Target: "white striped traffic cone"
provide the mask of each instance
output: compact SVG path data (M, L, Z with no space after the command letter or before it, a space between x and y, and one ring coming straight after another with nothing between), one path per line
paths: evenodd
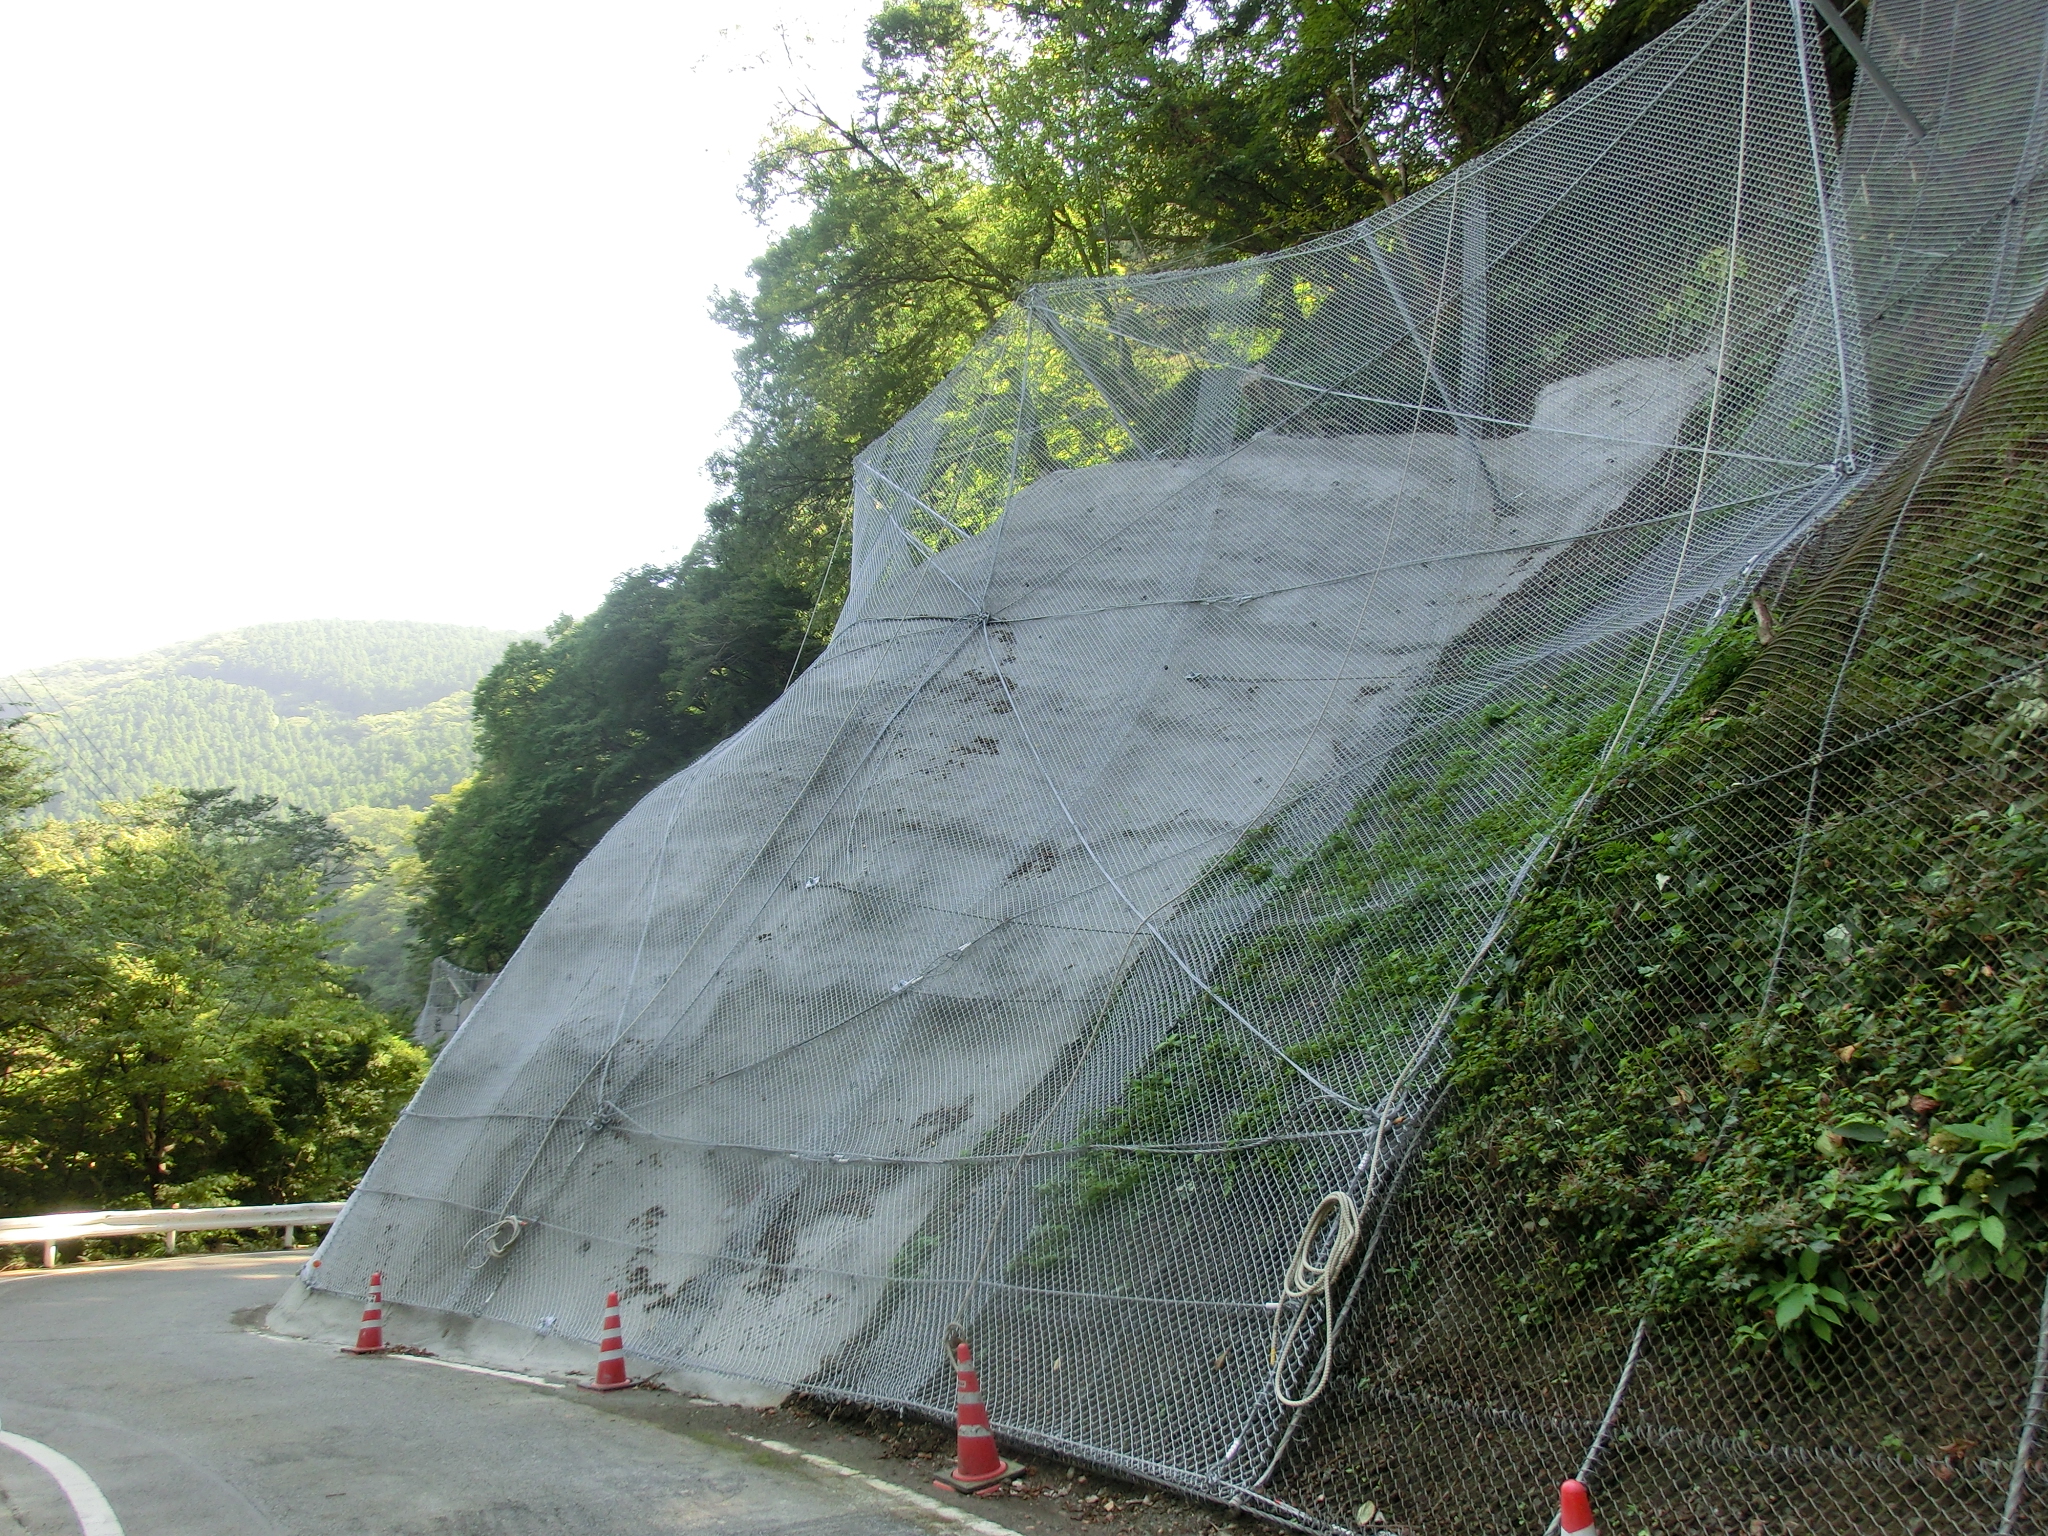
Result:
M355 1344L344 1348L343 1352L361 1355L379 1354L389 1351L383 1336L383 1317L381 1291L381 1272L374 1272L370 1279L368 1296Z
M605 1316L599 1349L597 1373L593 1383L577 1384L585 1390L604 1392L624 1389L634 1385L628 1378L625 1365L618 1292L608 1292Z
M954 1347L956 1379L957 1459L953 1473L939 1475L933 1485L963 1493L974 1493L1026 1475L1028 1467L1001 1459L989 1422L974 1361L967 1341L959 1340Z

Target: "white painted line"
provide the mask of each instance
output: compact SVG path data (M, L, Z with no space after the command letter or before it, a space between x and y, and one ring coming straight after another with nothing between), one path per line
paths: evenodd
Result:
M392 1354L384 1358L403 1360L458 1371L488 1376L560 1390L566 1389L566 1384L527 1374L492 1368L487 1368L430 1356L406 1354Z
M71 1459L39 1442L10 1432L0 1432L0 1442L41 1466L58 1484L71 1504L83 1536L123 1536L123 1530L110 1505L94 1481Z
M737 1437L778 1453L799 1459L813 1466L838 1476L856 1479L896 1502L909 1506L983 1536L1020 1536L1012 1529L879 1478L870 1476L830 1459L787 1444L732 1431Z
M402 1353L394 1353L380 1358L406 1360L452 1370L494 1377L564 1391L568 1384L548 1380L534 1375L472 1365L431 1356ZM253 1336L281 1343L298 1345L319 1343L318 1341L257 1331Z

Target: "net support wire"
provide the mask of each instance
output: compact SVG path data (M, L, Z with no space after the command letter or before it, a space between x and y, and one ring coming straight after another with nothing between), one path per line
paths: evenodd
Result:
M1357 1244L1359 1203L1344 1191L1331 1191L1318 1206L1302 1236L1288 1270L1281 1303L1275 1307L1271 1346L1276 1400L1293 1414L1286 1434L1254 1488L1271 1477L1301 1410L1315 1402L1327 1384L1337 1328L1333 1296L1335 1281ZM1281 1062L1331 1100L1358 1113L1373 1113L1317 1078L1217 992L1128 896L1102 859L1065 800L995 655L987 633L992 618L979 613L983 648L1033 756L1039 772L1071 830L1114 893L1186 976ZM1488 932L1440 1011L1431 1031L1410 1057L1375 1117L1375 1133L1358 1171L1364 1180L1363 1203L1369 1208L1378 1191L1386 1132L1395 1100L1410 1078L1441 1042L1453 1006L1505 927L1516 895L1552 838L1548 834L1535 839ZM1321 1365L1299 1397L1287 1389L1288 1362L1302 1333L1310 1297L1321 1295L1325 1312ZM1401 313L1429 379L1414 407L1419 416L1426 411L1430 387L1455 415L1456 403L1435 371L1432 344L1420 336L1392 274L1381 263L1380 270L1391 297ZM1707 463L1704 454L1688 518L1688 536L1698 514ZM1334 1222L1333 1241L1319 1264L1311 1255L1324 1227ZM957 1320L964 1315L983 1273L980 1264L963 1293ZM1729 296L1724 302L1722 349L1725 353L1735 263L1730 262ZM1641 690L1656 662L1655 643L1630 709L1641 701ZM1281 1319L1289 1299L1298 1303L1283 1334ZM1451 190L1454 225L1459 188L1455 181ZM1737 189L1734 217L1739 229L1741 189ZM1242 1447L1242 1434L1224 1458L1228 1461ZM1711 445L1713 409L1710 405L1707 441ZM1722 378L1716 368L1715 396L1717 404ZM1434 318L1442 323L1441 291ZM1749 82L1745 47L1745 99ZM1476 454L1478 445L1461 432Z
M1064 818L1108 886L1139 922L1140 931L1158 942L1174 962L1198 988L1242 1026L1279 1061L1305 1080L1326 1098L1356 1113L1369 1114L1370 1110L1327 1085L1292 1058L1290 1054L1255 1025L1228 1001L1215 991L1158 928L1152 915L1141 910L1130 898L1120 883L1103 862L1092 841L1080 826L1045 761L1034 734L1021 714L1017 714L1018 723L1030 745L1035 763ZM987 631L991 625L1000 622L987 611L985 598L979 605L942 567L941 574L978 610L959 621L979 631L993 673L1002 683L1012 713L1016 715L1016 701L1006 675L994 655ZM1396 304L1401 306L1404 318L1408 320L1411 338L1445 406L1456 407L1440 378L1435 378L1430 345L1415 331L1412 318L1388 273L1388 287ZM936 518L949 529L964 536L964 532L923 500L869 464L869 471L891 489ZM1042 310L1048 329L1066 353L1085 368L1076 348L1063 334L1063 329L1049 310ZM963 1292L957 1317L963 1319L981 1280L987 1257L986 1244L982 1260ZM921 553L930 554L929 547L913 537L896 519L883 509L890 522L907 541L917 546ZM1413 405L1419 430L1420 418L1428 412L1428 387ZM1010 482L1005 499L1016 490L1017 456L1014 443L1010 467ZM1439 275L1439 301L1435 307L1434 321L1440 327L1443 315L1443 274ZM1459 187L1455 181L1451 191L1453 222L1456 214ZM1040 317L1041 306L1033 305L1033 320ZM1384 1133L1385 1114L1379 1116L1381 1137ZM1028 380L1028 356L1022 371ZM1447 238L1446 269L1449 261L1449 242ZM1028 382L1020 380L1020 388L1028 388ZM1413 451L1412 433L1408 451ZM1090 376L1100 392L1101 385ZM1116 408L1112 400L1109 406L1114 412ZM1409 1072L1416 1063L1410 1060ZM1373 579L1377 581L1378 573L1373 572ZM1375 1137L1376 1150L1380 1137ZM1388 532L1391 539L1392 523ZM1376 1161L1376 1151L1371 1156Z
M1569 833L1601 787L1598 774L1551 831L1535 839L1516 876L1501 901L1492 926L1441 1009L1428 1042L1411 1056L1409 1064L1382 1109L1368 1160L1360 1169L1366 1176L1362 1202L1369 1207L1377 1193L1383 1144L1394 1095L1412 1072L1428 1057L1448 1027L1450 1014L1505 929L1521 891L1549 848L1562 848ZM1371 1253L1376 1250L1388 1213L1384 1208L1342 1311L1326 1322L1322 1364L1312 1390L1303 1392L1298 1400L1289 1396L1285 1386L1285 1359L1275 1359L1274 1391L1276 1402L1294 1411L1262 1474L1249 1486L1259 1489L1274 1475L1298 1426L1301 1411L1312 1405L1326 1387L1335 1333L1341 1330L1366 1275ZM1590 1474L1612 1432L1647 1336L1648 1316L1639 1321L1614 1391L1579 1472L1582 1480ZM1610 768L1633 722L1643 690L1655 668L1661 646L1654 640L1630 711L1610 739L1599 766ZM1334 1191L1317 1210L1302 1238L1304 1248L1330 1219L1323 1208L1336 1200L1349 1198ZM1682 683L1690 669L1676 668L1649 712L1654 716ZM1670 617L1672 603L1668 597L1658 628L1658 642ZM1292 1346L1306 1309L1301 1310L1285 1338ZM1345 1260L1335 1257L1335 1241L1324 1265L1334 1272ZM1297 1274L1291 1265L1287 1289L1292 1291ZM1240 1447L1234 1443L1224 1460L1232 1459ZM1717 612L1725 610L1727 599L1725 592Z
M1371 1110L1323 1082L1214 989L1153 921L1154 914L1141 910L1109 869L1060 790L1025 714L1017 710L1017 698L995 654L988 632L993 620L985 611L978 616L982 646L991 670L1004 688L1005 700L1024 735L1037 769L1071 831L1118 899L1138 920L1140 930L1154 939L1195 986L1228 1014L1278 1060L1331 1101L1358 1114L1371 1114ZM1446 248L1433 319L1435 329L1441 331L1451 249L1449 234L1456 221L1458 182L1453 179L1451 217L1446 226ZM1437 334L1426 340L1411 330L1412 341L1427 368L1430 364ZM1361 606L1347 648L1355 644L1370 605L1370 595ZM1428 405L1428 387L1423 388L1414 404L1417 426ZM1391 542L1395 520L1390 517L1385 541ZM1438 391L1447 405L1453 403L1437 379ZM1408 456L1415 450L1412 431L1405 446ZM1389 281L1389 288L1397 303L1402 300ZM1386 550L1383 542L1380 564L1384 564ZM1292 779L1292 767L1281 783ZM1322 711L1327 713L1328 695Z
M1495 424L1493 419L1462 407L1435 369L1435 348L1440 339L1448 291L1446 281L1458 218L1459 199L1473 168L1467 167L1445 178L1451 203L1446 228L1445 270L1439 274L1437 297L1432 318L1432 335L1425 340L1421 334L1373 236L1382 221L1376 219L1347 234L1366 233L1365 241L1401 320L1409 343L1415 350L1426 377L1415 401L1385 399L1378 402L1416 412L1415 425L1410 435L1421 430L1421 421L1428 416L1449 415L1459 436L1477 453L1477 443L1470 432L1472 423ZM1046 301L1041 290L1032 290L1023 300L1035 318L1043 318L1050 334L1070 360L1081 370L1140 447L1153 459L1160 457L1130 423L1088 363L1084 350L1075 344L1066 326ZM1843 473L1840 459L1827 462L1776 459L1730 450L1715 450L1712 445L1712 428L1710 423L1706 440L1696 448L1680 443L1658 444L1672 451L1696 453L1700 458L1700 482L1703 489L1709 458L1754 459L1809 471L1824 470L1837 478ZM1754 21L1754 0L1742 6L1745 34L1743 77L1743 106L1741 111L1737 152L1738 168L1746 161L1751 44L1750 39ZM1375 399L1379 397L1354 396L1345 390L1267 374L1304 391L1313 397ZM1725 314L1720 346L1714 358L1715 390L1717 400L1722 384L1722 363L1729 351L1730 329ZM1090 317L1081 317L1085 322L1124 341L1155 348L1160 344L1150 339L1128 336L1114 326ZM1266 432L1276 431L1306 411L1312 402L1306 402ZM876 471L879 478L926 510L933 509ZM899 532L923 552L930 549L895 523ZM1739 225L1741 196L1740 173L1738 169L1735 217ZM1427 200L1443 194L1435 186L1418 195ZM1104 539L1137 521L1135 516L1104 535ZM1247 445L1242 442L1231 444L1223 456L1228 457ZM1732 292L1736 263L1731 259L1729 266L1729 285ZM1697 494L1690 516L1696 520L1701 511ZM1491 472L1481 455L1480 464L1492 486ZM1529 424L1502 420L1497 424L1522 426L1525 430ZM1503 506L1495 486L1494 501L1496 508ZM1430 404L1432 394L1443 403L1439 408ZM1823 193L1821 207L1824 216L1829 205ZM1217 367L1232 368L1236 364L1214 363ZM1571 436L1599 436L1595 434L1566 433ZM1385 227L1399 229L1398 222L1390 222ZM1141 516L1152 508L1149 504L1136 515ZM1616 437L1617 442L1633 441Z
M1590 801L1596 785L1591 785L1554 829L1534 840L1515 878L1502 899L1490 929L1440 1009L1428 1040L1412 1056L1382 1108L1373 1141L1361 1170L1365 1175L1364 1203L1369 1207L1377 1193L1382 1150L1392 1102L1409 1076L1435 1051L1448 1027L1452 1010L1504 931L1522 888L1547 848L1558 842ZM1601 767L1608 766L1634 719L1660 655L1704 491L1706 458L1702 455L1683 544L1644 667L1628 707L1602 758ZM1753 7L1745 6L1743 137L1738 141L1737 176L1731 219L1729 275L1723 297L1721 356L1725 356L1732 314L1735 263L1732 257L1741 227L1742 204L1741 179L1744 174L1750 62L1749 28L1753 23ZM1296 1400L1287 1393L1284 1383L1284 1361L1276 1357L1274 1390L1277 1401L1294 1415L1254 1488L1271 1478L1298 1424L1299 1413L1319 1398L1328 1381L1328 1364L1339 1319L1331 1318L1323 1342L1324 1364L1311 1389ZM1642 1346L1648 1319L1639 1325L1624 1368L1585 1465L1589 1471L1618 1413ZM1724 380L1717 367L1704 443L1710 448ZM1306 1248L1328 1219L1323 1208L1340 1195L1326 1196L1304 1233L1301 1245ZM1290 1266L1285 1294L1295 1287L1300 1256L1298 1249L1296 1266ZM1291 1346L1298 1333L1305 1306L1285 1338ZM1686 669L1678 668L1663 693L1668 696ZM1334 1265L1326 1258L1326 1267L1341 1267L1341 1258ZM1350 1237L1355 1242L1355 1224Z
M1839 383L1839 418L1836 454L1844 475L1853 474L1858 464L1855 422L1857 391L1853 388L1841 277L1836 251L1836 205L1825 170L1811 51L1805 44L1805 0L1790 0L1796 37L1794 51L1798 64L1807 137L1817 205L1821 263L1826 280Z
M1395 1114L1402 1093L1423 1063L1435 1057L1457 1005L1505 931L1521 891L1558 835L1554 831L1535 837L1497 907L1493 922L1438 1010L1431 1028L1381 1102L1372 1140L1349 1181L1359 1193L1333 1192L1323 1204L1340 1195L1357 1211L1377 1211L1372 1236L1354 1271L1343 1307L1326 1319L1322 1348L1322 1368L1312 1390L1289 1393L1286 1387L1287 1353L1279 1352L1273 1364L1274 1403L1290 1411L1288 1420L1258 1477L1243 1486L1248 1490L1261 1489L1275 1474L1305 1412L1327 1388L1336 1335L1341 1333L1362 1288L1391 1211L1391 1202L1380 1198L1382 1185L1391 1187L1422 1140L1445 1096L1440 1080L1422 1114ZM1263 1403L1244 1422L1212 1474L1214 1478L1241 1453ZM1386 1140L1390 1125L1406 1126L1397 1166L1387 1167ZM1324 1263L1332 1282L1348 1258L1336 1258L1334 1244ZM1325 1218L1320 1204L1302 1239L1307 1246ZM1299 1335L1299 1317L1285 1339L1290 1347Z
M1913 142L1924 139L1930 130L1912 110L1896 87L1876 61L1865 42L1830 0L1803 0L1820 18L1843 45L1857 64L1859 73L1866 77L1908 128Z
M1534 430L1529 421L1462 406L1443 407L1368 391L1315 383L1273 370L1264 362L1251 367L1213 362L1204 353L1182 350L1171 355L1216 368L1232 369L1314 397L1419 412L1423 420L1442 418L1470 426L1507 428L1523 432ZM1788 457L1745 450L1657 440L1557 426L1540 429L1547 436L1629 447L1651 446L1688 454L1701 454L1720 460L1840 474L1840 461ZM1152 340L1091 319L1084 322L1110 336L1153 350L1163 350ZM1312 400L1253 437L1273 436L1297 418ZM1229 451L1244 447L1245 442L1237 442ZM1361 364L1357 372L1367 371L1368 365Z
M2012 1470L1997 1536L2015 1536L2027 1491L2029 1473L2048 1396L2048 1285L2044 1285L2040 1310L2033 1372L2021 1430L2015 1450Z

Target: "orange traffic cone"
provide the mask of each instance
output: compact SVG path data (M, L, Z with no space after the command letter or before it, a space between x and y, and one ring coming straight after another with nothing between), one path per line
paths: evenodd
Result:
M623 1347L618 1292L608 1292L605 1316L599 1349L597 1373L593 1383L577 1384L584 1390L605 1392L624 1389L634 1385L627 1377Z
M374 1272L370 1279L368 1296L355 1345L344 1348L343 1352L361 1355L384 1353L388 1349L383 1336L383 1317L381 1291L381 1272Z
M1560 1536L1597 1536L1597 1528L1591 1511L1588 1488L1581 1482L1575 1479L1565 1481L1560 1487Z
M954 1472L937 1477L933 1485L963 1493L975 1493L1024 1476L1029 1468L1000 1458L988 1418L969 1344L962 1339L954 1345L956 1379L957 1459Z

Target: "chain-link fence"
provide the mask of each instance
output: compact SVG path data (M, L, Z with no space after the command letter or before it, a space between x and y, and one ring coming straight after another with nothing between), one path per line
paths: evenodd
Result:
M452 1037L495 981L498 973L477 972L458 966L444 958L437 958L431 962L427 992L413 1026L413 1038L422 1045L435 1045Z
M1610 1520L1659 1531L1997 1529L2033 1364L2029 1121L1953 1118L2023 1068L1977 1056L1971 1028L2025 1035L2019 937L1914 930L1987 890L2023 913L2037 654L2026 390L1978 371L2043 289L2039 161L2048 3L1879 3L1865 36L1906 115L1863 79L1840 148L1805 0L1718 0L1496 151L1362 225L1295 251L1221 268L1037 288L857 468L851 595L833 644L771 712L647 798L584 863L431 1074L327 1246L330 1283L380 1267L400 1301L591 1335L608 1284L627 1302L629 1349L696 1373L949 1412L948 1324L973 1334L999 1433L1314 1527L1534 1531L1561 1476L1587 1463Z

